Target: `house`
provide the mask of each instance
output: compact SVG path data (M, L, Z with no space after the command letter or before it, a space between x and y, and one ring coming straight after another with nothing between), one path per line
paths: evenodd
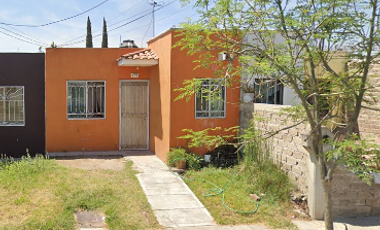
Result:
M205 79L201 87L208 88L213 87L213 70L198 69L194 71L196 56L189 56L178 48L172 48L179 38L174 35L178 32L174 29L169 29L148 42L148 49L126 48L47 48L46 54L46 152L78 152L101 151L136 150L150 150L163 160L171 147L186 146L186 141L176 138L185 134L181 130L186 129L201 130L215 127L228 128L239 124L239 90L220 86L221 96L217 102L206 100L208 93L199 93L189 101L183 100L174 100L179 94L173 90L182 87L184 79L200 78ZM217 52L214 58L218 58Z
M43 154L45 151L45 105L44 100L45 96L44 87L45 73L44 68L45 56L41 53L0 53L0 154L17 158L25 155L27 151L33 156L37 153Z

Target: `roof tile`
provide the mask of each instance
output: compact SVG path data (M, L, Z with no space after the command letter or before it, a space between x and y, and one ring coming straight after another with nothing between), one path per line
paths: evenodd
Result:
M150 59L158 60L158 56L150 49L143 49L145 50L141 50L134 52L125 54L120 57L126 59L139 60L152 60Z

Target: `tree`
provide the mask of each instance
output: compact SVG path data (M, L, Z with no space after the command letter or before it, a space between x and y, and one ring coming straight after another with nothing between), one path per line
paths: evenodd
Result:
M108 48L108 38L107 27L106 22L104 17L103 19L103 26L102 41L101 47L104 48Z
M195 4L200 13L200 19L194 22L189 21L182 25L181 40L176 44L190 54L200 53L199 66L208 68L217 65L222 67L222 71L215 72L219 77L231 79L239 73L269 76L294 90L300 100L300 106L292 111L298 111L296 118L309 124L310 128L310 151L316 156L321 175L324 192L324 213L326 229L333 230L333 220L331 210L331 192L334 168L342 162L351 167L355 167L360 177L367 179L369 169L359 164L350 164L351 157L357 159L366 147L364 142L358 139L357 131L358 119L366 94L371 87L368 82L370 68L379 54L379 4L377 0L298 0L297 2L285 0L245 0L241 1L233 0L197 0ZM342 50L346 59L351 60L351 70L344 72L337 72L329 63L338 55L342 55ZM325 153L323 147L326 142L323 133L323 126L330 127L335 133L335 138L329 143L335 147ZM228 63L223 65L213 56L203 52L205 50L222 52L228 54ZM194 92L195 80L186 82L179 97L187 97ZM237 60L241 63L241 67L234 67L233 62ZM250 42L247 38L248 34L253 38ZM320 75L321 68L324 72L322 79Z
M87 25L87 29L86 42L86 48L93 48L92 38L91 25L90 19L88 15Z

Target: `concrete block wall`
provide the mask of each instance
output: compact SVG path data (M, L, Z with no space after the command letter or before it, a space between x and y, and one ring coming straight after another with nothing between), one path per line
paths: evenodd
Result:
M361 136L376 143L380 143L380 112L378 111L362 108L359 119L359 130ZM378 64L374 64L371 69L369 73L369 81L374 88L367 93L366 99L370 101L370 104L364 104L367 106L376 108L380 110L380 63Z
M302 146L306 137L308 130L306 125L300 125L295 128L284 130L273 136L269 139L269 143L272 148L271 154L274 161L276 163L283 169L301 192L306 194L308 186L307 183L307 165L308 153ZM266 119L255 124L261 129L270 132L279 130L294 124L292 121L286 121L286 115L280 115L279 113L281 108L288 107L286 106L273 105L265 104L254 104L254 115L265 118Z
M353 173L341 166L338 166L335 171L333 177L332 200L333 205L332 210L335 216L346 216L369 215L380 215L380 184L373 184L370 186L361 180Z
M309 154L303 147L304 141L310 130L307 125L299 125L299 126L286 130L280 132L269 139L269 143L272 148L272 157L290 177L300 191L309 195L314 193L314 197L308 197L309 201L309 208L312 207L310 211L316 213L313 217L318 219L323 218L323 201L321 197L322 189L318 183L309 178L315 178L316 171L310 172L312 161ZM334 174L332 195L333 199L333 216L380 215L380 185L374 184L369 186L358 178L355 174L339 166L336 170ZM280 110L286 106L262 104L254 104L253 103L243 105L240 112L241 126L246 127L249 125L249 121L253 115L265 118L265 120L256 124L261 130L272 131L276 131L293 124L291 121L285 122L286 115L280 115Z

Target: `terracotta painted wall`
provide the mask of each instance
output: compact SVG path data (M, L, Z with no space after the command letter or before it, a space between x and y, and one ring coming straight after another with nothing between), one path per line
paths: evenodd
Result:
M182 51L178 48L172 49L171 70L171 116L173 119L171 120L170 141L170 147L185 146L186 144L185 140L176 138L185 134L185 133L180 130L185 129L191 129L198 131L208 128L222 127L222 130L239 125L239 109L240 91L237 85L238 81L231 87L227 87L226 92L226 118L203 119L195 119L195 105L194 96L187 103L185 99L174 101L174 99L180 94L172 89L177 89L183 86L183 81L186 79L199 78L213 78L213 71L205 68L201 68L193 69L198 65L192 61L199 59L196 55L192 56L187 56L186 51ZM194 149L194 153L203 154L208 150L204 149ZM181 38L173 36L173 45ZM215 57L217 60L217 53L215 53Z
M165 33L149 43L149 47L159 56L159 65L152 68L151 85L151 124L150 131L151 129L150 148L161 160L166 161L166 154L169 150L170 132L171 119L170 112L171 89L170 85L171 63L170 61L172 57L171 50L171 45L172 39L171 34Z
M129 49L109 48L105 49L65 48L47 49L46 54L46 147L48 152L69 151L106 151L119 149L119 80L124 79L130 79L130 72L140 72L140 79L149 79L151 75L151 67L140 67L137 71L136 67L118 67L116 59L124 54L138 50L139 49ZM79 120L68 120L66 108L66 80L106 80L106 119Z

